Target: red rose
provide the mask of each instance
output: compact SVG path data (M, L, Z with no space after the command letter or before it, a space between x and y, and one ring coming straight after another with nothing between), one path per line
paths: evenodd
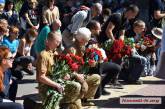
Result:
M103 60L105 61L103 62L108 62L108 58L107 58Z
M95 62L95 60L90 59L88 62L89 66L90 64L92 67Z
M83 64L85 63L83 59L81 59L80 62L81 65L85 65Z
M74 71L77 71L79 69L79 65L76 64L78 63L74 63L71 65L71 69Z

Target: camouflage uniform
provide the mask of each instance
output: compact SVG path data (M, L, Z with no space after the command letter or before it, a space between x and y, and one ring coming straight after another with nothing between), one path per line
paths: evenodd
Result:
M50 73L51 73L52 69L52 65L54 64L54 55L53 51L49 50L51 51L47 51L46 50L42 51L38 57L37 62L37 80L40 74L41 75L42 72L46 72L46 73L47 78ZM41 96L42 102L45 100L47 91L48 91L48 87L50 87L42 83L39 83L39 95ZM54 106L54 109L59 109L59 105L57 104L55 108ZM61 99L57 100L60 101L60 100Z
M96 74L91 74L93 75L86 75L86 77L85 82L81 83L81 84L78 82L72 82L68 85L66 85L65 90L65 94L61 102L63 105L63 103L65 104L66 102L68 109L81 109L82 105L81 104L81 99L84 98L88 99L89 98L93 98L96 92L98 87L100 84L101 79L100 75ZM70 50L70 47L69 50L74 54L79 56L83 56L83 55L85 48L86 47L78 47L78 44L76 43L74 43L71 47L75 48L74 49Z
M61 104L63 107L67 107L69 109L81 109L82 107L81 102L81 98L93 98L100 83L101 79L101 78L98 74L94 74L92 75L88 75L85 82L81 84L78 82L72 81L65 86L64 95L62 101L61 99Z

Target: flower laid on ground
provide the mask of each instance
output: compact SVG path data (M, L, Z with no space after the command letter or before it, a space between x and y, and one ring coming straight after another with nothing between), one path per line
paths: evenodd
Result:
M55 55L54 57L54 61L55 63L52 67L52 72L50 72L49 78L55 82L59 83L60 84L61 84L64 88L67 83L68 81L69 83L68 77L65 81L66 76L71 75L75 70L75 72L79 71L80 67L83 66L84 62L82 58L73 54L69 54L65 55L66 54L59 54L61 55ZM58 105L61 98L62 98L62 94L50 87L48 87L46 98L43 103L43 109L54 109L54 106Z

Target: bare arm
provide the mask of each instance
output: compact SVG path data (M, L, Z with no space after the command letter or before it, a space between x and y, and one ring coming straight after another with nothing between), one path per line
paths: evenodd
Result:
M115 27L115 25L111 22L110 21L106 29L106 34L110 39L115 40L114 36L112 32Z
M154 12L154 18L157 19L157 20L162 18L165 17L165 13L161 13L161 11L159 10L155 11Z
M37 80L41 83L45 84L52 87L52 88L57 89L61 94L63 90L63 87L59 84L53 81L46 76L47 70L48 70L47 65L48 67L48 63L47 59L46 59L43 57L39 56L38 58L37 67Z
M32 23L29 18L28 13L25 13L25 17L28 24L33 27L34 25Z
M46 15L46 8L44 6L42 9L42 18L43 24L48 24L48 21Z
M45 72L41 72L41 75L39 75L38 81L49 86L54 87L52 88L57 88L61 86L57 83L51 80L47 77L46 78Z
M19 47L18 51L19 50L18 52L23 56L25 56L24 50L25 46L25 40L21 39Z
M120 36L119 39L124 40L125 30L121 30L120 32Z
M60 16L58 7L56 7L57 9L57 18L55 19L60 19Z

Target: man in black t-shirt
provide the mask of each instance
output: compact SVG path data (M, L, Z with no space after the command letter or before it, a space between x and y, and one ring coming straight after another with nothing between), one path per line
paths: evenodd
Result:
M100 43L104 43L105 41L109 39L113 40L118 39L124 39L125 31L126 29L129 25L129 20L134 19L137 15L139 12L139 8L135 5L130 5L126 10L124 13L115 13L111 15L105 23L102 28L102 31L100 35L99 40Z
M153 27L157 27L161 28L162 26L161 21L164 17L165 20L165 0L150 0L150 8L149 12L150 16L150 21L152 28L151 26L151 30Z

